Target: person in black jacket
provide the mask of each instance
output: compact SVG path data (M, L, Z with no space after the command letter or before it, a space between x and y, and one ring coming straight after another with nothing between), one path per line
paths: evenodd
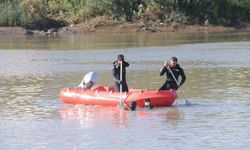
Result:
M176 57L173 57L171 59L170 62L165 62L164 66L162 67L162 69L160 70L160 74L161 76L164 75L164 73L166 73L167 78L164 84L162 85L162 87L160 88L160 90L168 90L168 89L174 89L177 90L179 86L179 87L182 86L186 79L186 77L184 72L183 69L180 67L180 65L178 64L177 60L178 61ZM180 81L180 84L177 84L175 80L176 78L177 82L179 82L178 80L180 75L181 76L181 81ZM169 69L171 69L172 73L170 71ZM173 75L172 74L173 73ZM174 77L173 76L174 75ZM175 77L175 79L174 78Z
M126 82L126 67L130 66L129 65L129 63L124 60L124 55L120 54L117 56L117 60L113 62L113 64L112 73L114 78L115 84L115 88L117 92L120 92L120 84L122 84L122 92L128 92L128 86ZM122 80L120 80L120 67L122 63Z

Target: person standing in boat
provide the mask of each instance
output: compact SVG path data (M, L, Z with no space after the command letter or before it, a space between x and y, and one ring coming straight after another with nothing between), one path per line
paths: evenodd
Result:
M117 92L120 92L120 84L122 84L122 92L128 92L128 86L126 80L126 67L130 66L129 65L129 63L124 60L124 56L123 54L119 54L117 57L117 60L113 62L112 74L115 82L115 88ZM122 80L120 80L120 67L122 63Z
M168 63L166 60L163 66L160 71L160 74L161 76L165 74L166 73L167 78L165 82L161 87L159 90L166 90L173 89L177 90L178 88L179 87L183 85L186 79L186 77L184 71L180 66L178 63L178 59L176 57L172 57ZM181 76L181 80L180 83L179 81L179 76ZM179 83L176 83L176 81L178 81Z

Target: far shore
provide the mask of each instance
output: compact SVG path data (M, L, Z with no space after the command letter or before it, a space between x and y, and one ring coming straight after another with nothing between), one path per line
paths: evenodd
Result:
M208 24L209 25L174 25L174 24L170 26L162 24L151 26L146 27L146 26L139 23L127 23L125 24L113 25L111 26L103 24L99 24L94 26L92 26L85 24L81 24L71 25L57 29L55 28L48 29L48 31L35 30L31 30L20 27L0 27L0 36L46 36L67 35L76 35L94 33L147 33L164 32L168 33L169 32L217 32L244 31L249 32L250 30L250 24L241 25L228 27L212 25Z

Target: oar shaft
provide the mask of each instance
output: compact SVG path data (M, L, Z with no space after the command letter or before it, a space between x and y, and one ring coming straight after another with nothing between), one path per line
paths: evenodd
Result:
M189 104L190 103L187 99L183 91L182 90L182 89L179 85L179 84L172 71L169 66L167 67L171 74L176 83L180 89L181 92L186 102L186 104Z
M179 84L172 71L168 65L168 69L170 72L177 85L179 86Z
M123 64L121 60L120 67L120 104L121 108L123 104L122 101L122 74Z

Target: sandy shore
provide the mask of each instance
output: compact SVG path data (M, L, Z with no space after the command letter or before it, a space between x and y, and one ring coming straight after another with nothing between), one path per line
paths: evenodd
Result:
M138 23L125 23L127 24L123 24L110 26L103 24L99 24L94 26L90 26L86 24L83 24L71 25L57 29L52 28L45 32L44 31L34 30L30 30L20 27L0 27L0 36L26 36L31 35L38 36L59 35L77 34L96 33L131 33L148 32L152 33L157 32L214 32L235 31L250 31L250 25L248 24L247 24L243 26L227 27L210 25L202 25L204 26L198 25L170 25L172 26L164 25L160 25L150 26L146 27L145 25Z

